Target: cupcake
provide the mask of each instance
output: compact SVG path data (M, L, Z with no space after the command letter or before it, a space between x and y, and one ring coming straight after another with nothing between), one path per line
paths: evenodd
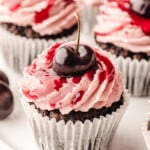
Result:
M123 83L120 72L115 67L110 59L104 51L89 47L88 45L83 44L79 44L79 38L78 43L74 42L62 43L58 43L50 47L35 59L32 64L24 69L24 76L21 82L21 90L23 95L22 100L23 105L28 118L33 129L34 135L37 143L42 149L47 150L55 149L74 150L78 149L79 150L98 149L103 150L107 149L114 134L121 118L125 111L127 106L128 96L127 92L124 90Z
M104 5L100 7L100 15L97 16L97 23L94 29L95 37L97 44L107 51L116 56L117 64L123 75L123 78L126 86L134 96L145 96L150 95L150 85L149 87L150 80L150 76L149 72L150 66L150 12L149 14L150 6L150 1L136 1L132 0L131 2L126 1L120 2L111 2Z
M148 114L147 115L147 116L142 128L142 130L145 142L148 150L150 149L150 113Z
M0 40L0 44L2 48L2 52L7 63L12 69L18 72L22 71L25 66L29 65L34 58L44 49L56 42L64 42L70 39L74 39L75 32L77 29L77 22L73 17L72 13L79 13L79 8L76 3L72 0L71 1L65 0L36 0L6 0L0 0L0 31L1 35Z

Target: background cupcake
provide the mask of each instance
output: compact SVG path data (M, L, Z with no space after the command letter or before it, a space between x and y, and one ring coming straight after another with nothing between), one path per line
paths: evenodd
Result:
M150 85L149 87L150 80L150 76L149 72L150 68L150 22L150 16L146 8L150 9L150 2L147 3L143 0L142 3L135 3L138 1L131 1L131 3L127 2L118 3L116 2L111 2L100 7L100 15L97 16L97 24L94 29L95 34L95 38L98 45L102 46L104 49L113 54L117 57L117 63L119 68L123 74L124 81L126 85L134 96L142 96L150 95ZM144 9L144 14L140 14L141 10L136 11L143 3Z
M60 41L65 41L68 39L74 39L74 34L77 28L77 24L72 14L73 13L78 13L79 9L76 4L73 0L70 1L64 0L12 0L10 1L0 0L0 31L1 35L0 40L0 44L2 48L2 52L9 66L17 71L22 71L23 67L27 66L31 61L34 58L45 48L54 43Z
M146 117L145 121L142 128L143 135L145 140L146 145L148 149L149 150L150 148L150 113L148 113Z
M63 44L57 44L44 51L38 58L33 61L31 65L24 70L24 77L21 84L23 96L22 101L26 112L32 126L37 143L46 150L55 149L63 149L67 150L84 149L86 150L91 149L98 149L102 150L107 149L110 142L115 132L119 122L126 108L127 104L128 95L124 90L120 73L115 67L104 51L93 49L86 45L77 46L74 42Z

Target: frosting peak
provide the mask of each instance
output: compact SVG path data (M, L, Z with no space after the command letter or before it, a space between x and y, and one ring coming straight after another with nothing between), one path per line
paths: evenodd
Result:
M52 68L52 64L53 58L58 48L66 44L56 44L46 51L43 52L38 58L34 60L32 64L24 70L24 77L22 81L22 91L26 99L30 101L34 102L37 107L44 110L48 110L59 109L62 114L66 114L72 111L72 110L77 111L81 111L85 112L92 108L99 109L103 107L107 107L111 106L113 102L118 101L123 91L123 84L120 73L114 66L106 54L101 50L94 49L94 54L95 52L97 62L97 66L94 68L81 75L73 77L62 77L56 74Z

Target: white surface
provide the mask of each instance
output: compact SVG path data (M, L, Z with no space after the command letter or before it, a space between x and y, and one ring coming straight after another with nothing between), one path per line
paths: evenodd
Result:
M10 84L12 91L13 89L15 104L15 108L13 114L6 119L7 120L0 121L0 139L4 141L13 149L11 150L37 150L37 148L33 137L32 134L31 128L29 126L28 121L27 121L22 107L19 101L20 97L19 90L18 82L19 83L20 76L10 71L5 65L0 55L0 70L2 70L6 72L10 80ZM141 126L144 119L145 114L149 111L150 111L150 104L146 101L150 100L150 96L146 98L131 98L129 106L120 124L116 134L111 145L110 150L146 150L146 148L142 134Z
M0 149L3 150L12 150L4 141L0 140Z

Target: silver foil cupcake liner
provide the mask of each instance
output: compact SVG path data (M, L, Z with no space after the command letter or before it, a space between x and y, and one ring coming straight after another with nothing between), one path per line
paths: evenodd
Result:
M145 117L145 120L142 126L142 131L146 145L148 150L150 150L150 130L148 130L148 123L150 120L150 113L146 115L148 116Z
M80 120L74 123L71 121L66 122L62 121L64 120L56 122L56 120L54 119L50 119L47 117L42 117L42 115L38 113L38 112L33 105L29 105L25 99L22 99L22 100L24 107L26 113L32 128L37 143L41 150L106 150L110 144L111 140L114 135L118 125L125 111L128 104L128 101L129 95L126 90L123 95L124 100L124 104L119 107L116 112L114 112L110 115L106 115L105 117L101 116L99 118L95 118L92 122L90 120L86 120L83 124Z
M120 56L116 58L116 64L122 73L123 78L124 82L125 85L128 90L129 88L129 90L133 96L150 96L150 59L149 61L145 60L137 61L139 60L128 58L124 58L121 56Z
M4 58L7 65L14 71L19 72L17 73L22 73L24 67L28 66L32 61L35 57L36 58L39 53L40 53L49 46L59 42L66 42L69 40L74 40L76 36L76 32L69 36L54 40L47 40L49 41L42 39L34 39L22 37L17 35L17 36L4 29L0 27L0 35L1 33L0 40L0 45L1 49L0 51L2 54Z

